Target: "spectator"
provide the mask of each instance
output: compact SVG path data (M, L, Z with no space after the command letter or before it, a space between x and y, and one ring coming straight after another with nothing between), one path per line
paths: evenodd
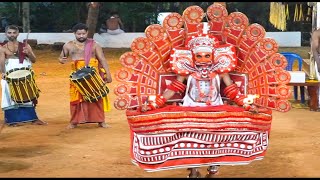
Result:
M123 28L123 24L118 14L119 13L113 12L115 13L111 13L111 17L110 18L106 20L107 33L111 34L112 35L121 34L119 33L124 33Z

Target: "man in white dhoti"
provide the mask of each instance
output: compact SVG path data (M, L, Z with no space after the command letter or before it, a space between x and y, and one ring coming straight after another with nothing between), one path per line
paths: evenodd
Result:
M107 34L108 33L112 35L116 35L119 34L124 33L123 28L123 24L118 14L116 13L112 13L111 17L106 21L107 30Z
M17 41L17 37L19 36L19 31L18 27L13 25L8 25L5 30L5 34L8 40L0 49L0 71L2 75L1 83L2 91L2 96L1 107L4 112L4 119L6 124L11 125L17 125L17 123L28 122L32 122L33 124L44 125L48 123L39 120L37 115L35 111L35 107L37 103L36 99L30 102L22 103L17 103L12 100L8 83L5 79L6 73L16 68L32 68L32 63L35 63L36 57L32 50L31 45Z

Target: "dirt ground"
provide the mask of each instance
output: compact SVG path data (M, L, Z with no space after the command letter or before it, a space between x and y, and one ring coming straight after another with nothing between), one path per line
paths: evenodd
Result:
M49 123L47 126L32 125L27 123L17 127L11 127L5 126L0 136L0 177L155 177L185 177L189 173L184 169L172 170L149 173L144 171L131 163L129 151L129 128L124 111L117 110L113 107L111 111L106 114L106 120L113 128L97 128L97 124L90 124L80 125L77 129L66 130L70 118L68 86L70 70L70 64L59 64L57 58L60 52L48 50L35 50L38 59L34 66L36 82L41 90L37 112L41 119ZM320 163L320 112L312 112L307 109L293 109L286 113L274 112L269 147L263 160L254 162L248 165L232 166L222 166L217 177L320 177L319 167ZM118 58L126 49L116 51L109 49L105 52L113 75L120 66ZM113 83L109 84L109 89L113 89L117 83L115 79ZM0 123L3 123L3 112L0 112ZM110 93L111 102L115 99L115 95ZM201 173L205 174L205 168L201 168Z

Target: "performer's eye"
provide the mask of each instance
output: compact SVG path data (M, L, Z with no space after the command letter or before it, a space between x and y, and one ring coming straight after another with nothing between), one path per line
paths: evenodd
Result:
M210 58L210 54L206 54L205 56L206 58Z
M199 59L203 57L200 55L196 55L196 57Z

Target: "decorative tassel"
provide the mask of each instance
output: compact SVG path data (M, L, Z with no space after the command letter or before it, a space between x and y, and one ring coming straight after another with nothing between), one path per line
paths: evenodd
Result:
M290 20L289 9L288 4L286 4L286 20Z
M303 9L303 5L301 3L300 6L300 12L299 21L304 21Z
M312 15L312 9L313 8L309 7L308 8L307 14L306 21L311 21L311 18L310 18Z
M298 4L296 4L295 7L294 20L294 22L296 22L298 18Z
M288 3L287 6L281 3L275 2L271 2L270 5L270 11L269 20L272 25L276 28L280 30L285 31L286 29L286 21L289 17Z

